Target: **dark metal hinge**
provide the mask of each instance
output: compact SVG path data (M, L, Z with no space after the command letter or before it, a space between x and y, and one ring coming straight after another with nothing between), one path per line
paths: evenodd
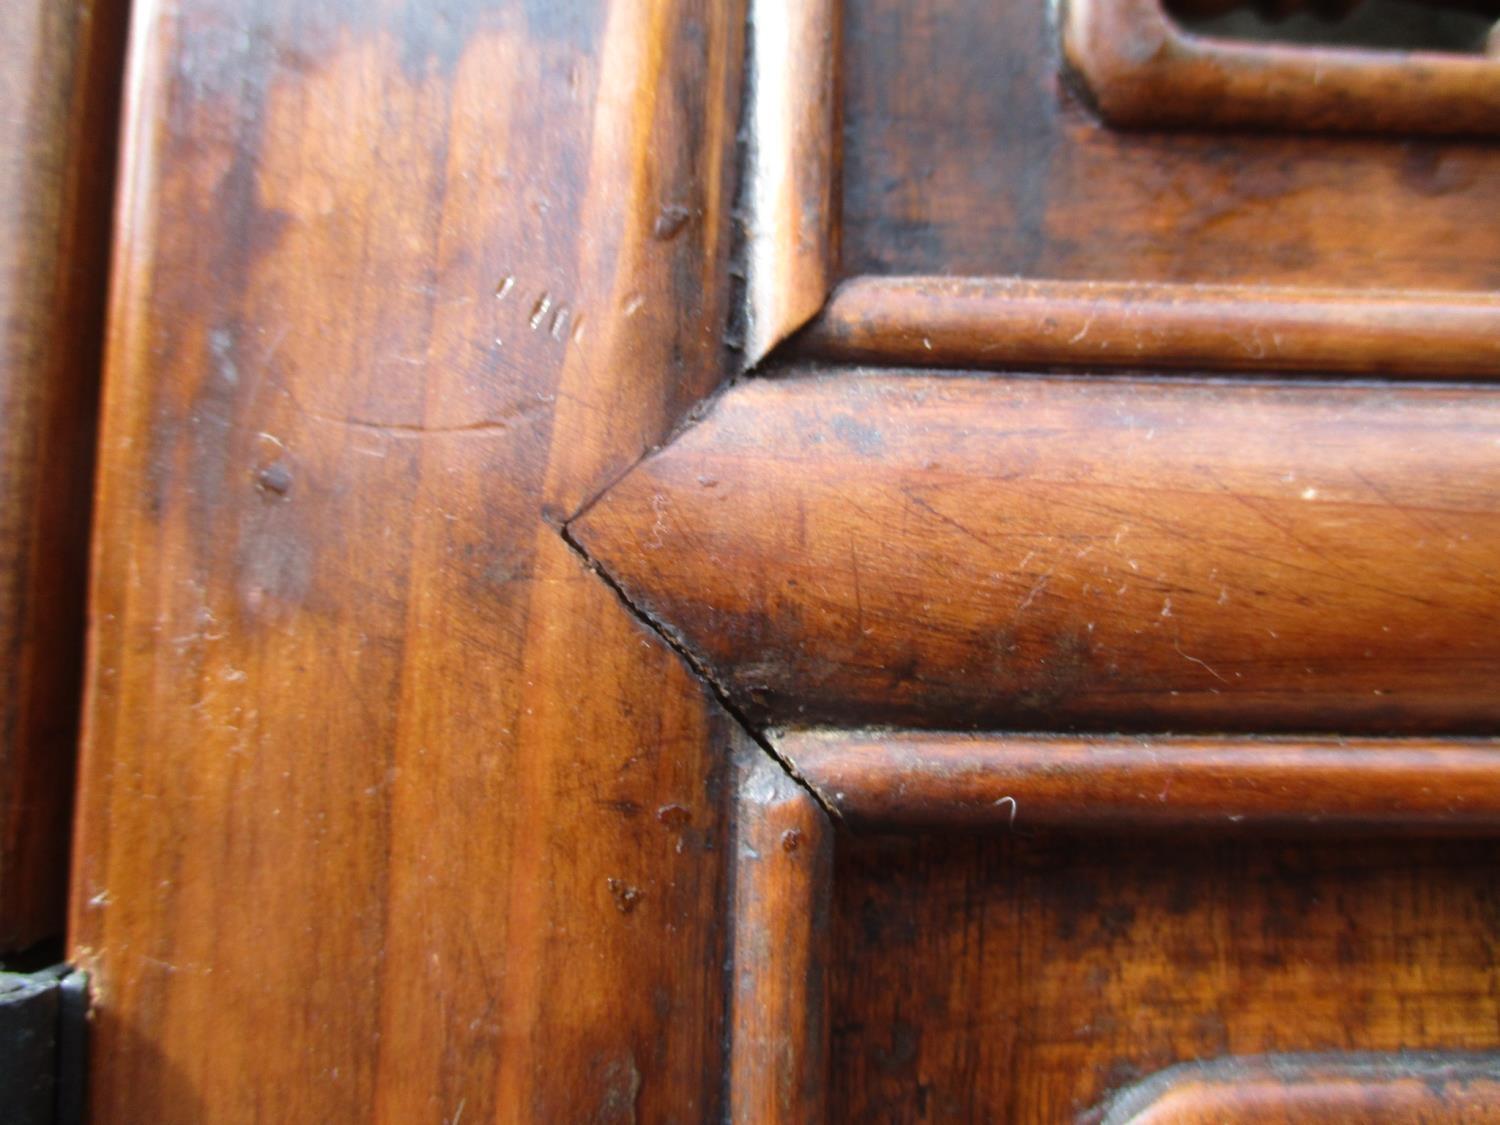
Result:
M88 995L86 974L63 964L29 973L0 971L0 1114L15 1125L81 1125L83 1118Z

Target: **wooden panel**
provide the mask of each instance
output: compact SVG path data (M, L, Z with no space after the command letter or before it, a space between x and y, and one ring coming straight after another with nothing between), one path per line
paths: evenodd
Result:
M879 364L997 368L1072 366L1255 372L1305 371L1443 378L1490 378L1500 375L1500 295L1449 293L1369 293L1226 286L1028 281L1015 279L866 277L843 281L811 329L796 342L799 354L840 361Z
M1493 833L1500 829L1500 743L1489 741L1124 737L926 734L907 732L792 731L776 737L777 749L841 821L856 830L969 829L1205 829L1259 833L1272 829Z
M736 790L733 850L732 948L730 1001L729 1122L803 1123L825 1120L828 1055L827 949L834 840L828 818L816 800L790 777L781 764L756 747L743 750L735 763Z
M780 723L1048 729L1491 733L1500 719L1495 677L1500 665L1500 392L1487 390L847 373L746 381L719 399L703 421L617 483L571 530L640 608L679 636L750 713Z
M125 33L124 3L112 1L7 0L0 8L0 952L61 935L66 896L67 854L82 653L86 547L112 192L115 125Z
M742 737L699 682L558 536L559 521L656 442L723 375L743 10L715 1L540 4L163 0L138 7L107 379L72 955L93 974L92 1103L97 1122L714 1120L723 1100L726 752Z
M831 1115L833 1121L999 1121L1048 1125L1074 1121L1117 1089L1172 1063L1226 1055L1343 1051L1494 1050L1500 1040L1496 936L1500 928L1500 843L1379 842L1276 845L1254 841L1208 843L955 836L862 840L840 835L836 862Z
M1099 1119L1100 1125L1320 1125L1382 1125L1394 1122L1473 1124L1500 1122L1500 1054L1395 1053L1224 1059L1205 1064L1185 1064L1148 1079L1111 1101Z
M1019 276L1044 279L1232 283L1390 289L1495 290L1500 284L1500 146L1472 141L1350 138L1223 131L1125 131L1105 126L1069 87L1063 72L1058 31L1048 0L846 0L843 272L848 275L871 273Z
M1160 0L1071 0L1063 17L1065 52L1106 120L1126 126L1240 126L1312 131L1331 130L1493 136L1500 133L1500 60L1428 51L1383 51L1240 42L1187 33L1166 16Z

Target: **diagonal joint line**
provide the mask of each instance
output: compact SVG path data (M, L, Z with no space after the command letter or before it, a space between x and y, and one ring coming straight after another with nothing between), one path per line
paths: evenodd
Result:
M636 603L619 583L587 550L571 533L571 520L557 528L563 540L615 595L628 612L658 637L682 659L708 689L720 706L768 756L775 760L788 775L812 797L833 823L838 824L842 819L831 803L799 773L794 763L777 749L764 728L754 723L735 702L708 662L691 648L677 630Z

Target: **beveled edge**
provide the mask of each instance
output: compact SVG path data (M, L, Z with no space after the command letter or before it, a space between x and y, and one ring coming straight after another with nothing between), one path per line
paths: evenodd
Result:
M751 367L819 312L833 283L837 259L838 160L840 0L751 0L746 118L749 137L744 198L746 295L745 363Z
M729 1121L793 1123L824 1120L826 1113L830 1035L828 975L833 848L833 829L823 808L774 758L757 746L746 745L734 759L731 836L728 1089Z
M1416 835L1492 835L1500 832L1500 740L1448 738L1251 737L995 734L809 729L774 733L773 745L845 826L858 831L1056 830L1108 832L1153 831L1374 833Z
M823 360L869 364L998 369L1068 367L1189 370L1203 372L1307 372L1433 379L1486 379L1500 376L1500 295L1473 292L1399 291L931 276L860 276L842 280L819 316L795 342L797 354Z

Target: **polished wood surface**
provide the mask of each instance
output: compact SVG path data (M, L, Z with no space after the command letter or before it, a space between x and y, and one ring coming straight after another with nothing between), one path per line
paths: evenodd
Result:
M1269 1053L1494 1050L1500 1009L1496 938L1500 906L1500 843L1466 841L1279 842L947 835L894 838L840 835L835 878L831 1121L1076 1122L1122 1088L1176 1062Z
M842 273L1028 277L1045 280L1208 283L1392 290L1500 290L1500 147L1488 142L1393 135L1382 138L1221 130L1122 130L1105 125L1065 79L1059 35L1047 0L845 0Z
M812 327L797 341L798 354L838 362L893 365L998 368L1075 367L1249 372L1317 372L1433 379L1490 378L1500 373L1500 298L1493 294L1360 292L1230 286L1038 281L1018 279L863 276L841 282Z
M724 374L743 10L714 1L506 6L460 0L425 6L164 0L135 8L122 223L117 235L92 599L93 622L71 952L93 980L90 1102L95 1122L713 1120L723 1100L726 755L742 736L706 687L559 537L559 522L665 435Z
M698 656L746 713L781 724L1165 731L1490 732L1500 718L1494 671L1500 664L1500 457L1500 395L1490 388L1367 388L1334 384L1017 378L847 371L745 381L720 398L702 420L611 488L571 532L637 605Z
M728 1122L802 1123L826 1120L829 1017L827 987L830 900L834 842L832 826L819 803L787 773L782 764L757 747L749 747L736 758L732 867L733 873Z
M1102 1125L1350 1125L1388 1125L1395 1122L1466 1125L1500 1122L1500 1054L1398 1052L1389 1054L1338 1054L1221 1060L1177 1067L1148 1079L1112 1100L1103 1116L1085 1115L1082 1121Z
M1500 403L1489 311L1500 282L1500 149L1472 140L1119 130L1102 122L1067 74L1046 0L906 0L560 3L151 0L137 7L110 322L70 953L93 979L92 1114L100 1121L1073 1120L1110 1111L1141 1078L1185 1062L1279 1054L1496 1050L1496 842L1293 837L1312 822L1487 832L1500 645ZM870 368L830 364L836 323L868 334ZM903 815L955 832L872 838ZM896 748L909 755L898 779L863 763ZM1363 1075L1361 1097L1400 1078L1393 1066ZM1064 784L1041 761L1060 746L1075 775ZM829 316L799 330L842 276Z
M808 731L783 732L775 738L778 751L843 824L856 831L971 830L1027 831L1039 827L1076 831L1195 830L1260 834L1269 831L1500 834L1500 742L1481 740L1246 738L925 734L914 732Z
M740 207L745 227L746 305L744 351L747 365L753 365L810 319L823 304L837 268L837 201L841 0L750 0L748 60L752 72L747 83L745 181Z
M0 954L61 936L66 896L68 842L82 657L85 571L113 170L115 125L125 30L125 5L114 0L85 3L9 0L0 7Z
M1127 126L1248 126L1286 130L1346 130L1408 134L1500 136L1500 59L1429 51L1402 52L1235 41L1189 34L1166 15L1160 0L1069 0L1063 19L1066 57L1086 85L1090 98L1109 122Z

